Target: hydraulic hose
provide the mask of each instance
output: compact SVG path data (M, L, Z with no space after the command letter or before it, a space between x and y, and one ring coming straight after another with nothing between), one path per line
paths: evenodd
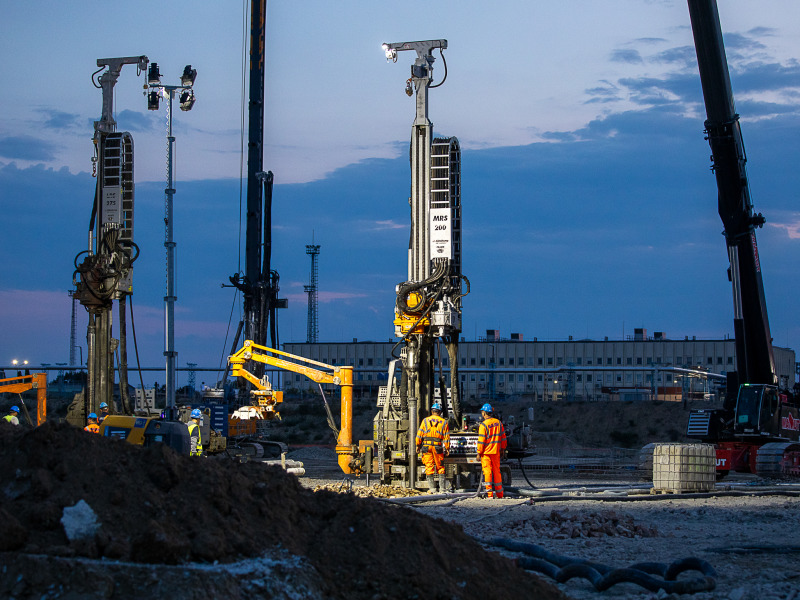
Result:
M615 569L602 564L555 554L537 545L504 538L492 538L483 542L487 544L527 555L515 561L519 567L545 574L560 583L564 583L575 577L588 579L598 591L604 591L619 583L633 583L653 592L664 589L667 594L688 594L711 591L716 587L716 571L707 561L694 557L684 558L669 564L650 562L637 563L628 567ZM686 571L699 571L703 576L690 579L676 580L679 575Z

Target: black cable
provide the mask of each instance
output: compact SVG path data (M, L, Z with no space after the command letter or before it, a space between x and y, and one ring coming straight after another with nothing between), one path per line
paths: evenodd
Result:
M129 298L129 302L131 317L131 328L133 337L136 360L137 366L137 370L139 374L142 393L144 396L145 391L142 372L140 362L136 335L133 305L132 294Z
M91 75L91 80L94 86L95 87L99 89L101 88L101 85L98 85L95 81L95 77L97 74L105 69L105 65L96 71Z
M532 570L548 575L559 583L564 583L575 577L588 579L598 591L604 591L619 583L633 583L654 592L663 589L669 594L687 594L710 591L716 587L716 571L707 561L694 557L684 558L669 564L650 562L638 563L627 567L615 569L602 564L555 554L537 545L504 538L495 538L483 541L487 544L527 555L516 560L516 564L523 569ZM700 572L703 576L692 579L675 580L681 573L691 570Z
M441 82L435 85L433 85L429 86L429 89L435 88L441 86L445 81L447 77L447 68L446 61L444 57L443 52L441 48L439 48L440 52L440 56L443 62L444 70L444 76Z

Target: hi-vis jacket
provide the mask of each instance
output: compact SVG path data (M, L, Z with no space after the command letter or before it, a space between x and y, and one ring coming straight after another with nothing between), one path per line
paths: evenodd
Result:
M190 456L202 456L201 430L198 424L190 420L187 424L189 432L191 444L190 447Z
M479 455L490 454L498 454L507 448L507 441L503 425L499 420L493 417L489 417L479 425L479 433L477 449Z
M416 447L422 446L422 452L433 450L438 453L442 454L449 444L449 428L446 420L442 417L438 415L432 415L424 419L416 435Z

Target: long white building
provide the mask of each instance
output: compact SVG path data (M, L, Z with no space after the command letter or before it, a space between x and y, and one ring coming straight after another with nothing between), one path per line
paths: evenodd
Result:
M726 372L735 370L735 343L733 339L669 339L659 331L648 337L646 330L637 329L630 340L583 340L527 341L519 334L511 334L510 339L502 339L496 331L487 331L487 336L476 341L461 341L459 345L459 376L464 401L477 401L523 395L539 401L651 400L715 399L717 394L724 392ZM356 395L376 396L378 386L385 384L395 342L354 341L345 343L283 343L285 351L332 365L353 365ZM781 386L792 387L798 370L794 350L775 347L774 352L776 369ZM283 390L317 390L317 384L302 375L282 374ZM450 365L443 350L440 367L449 380Z

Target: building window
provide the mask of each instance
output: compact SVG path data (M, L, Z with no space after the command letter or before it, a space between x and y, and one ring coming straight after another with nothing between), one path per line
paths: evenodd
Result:
M539 374L537 376L537 380L538 382L542 382L543 380L543 375Z
M582 365L582 357L577 357L576 362L577 365Z
M652 358L648 357L646 363L649 366L653 364Z
M628 365L632 365L633 363L632 357L627 357L626 360L626 364Z
M542 366L543 364L543 359L542 357L538 357L537 360L537 364L538 366Z
M641 357L637 357L636 365L642 365L642 361L643 362Z
M505 365L505 359L501 357L499 360L499 364L502 366Z
M576 381L578 382L582 382L583 380L582 374L577 374L576 377Z
M733 357L731 356L730 355L727 359L727 363L728 365L732 365L733 363Z
M498 382L503 383L505 382L505 375L501 373L502 374L498 374Z
M518 382L522 383L524 380L523 376L524 375L520 374L518 376Z
M514 366L514 358L509 358L509 366Z
M471 366L475 366L476 364L476 360L475 358L471 358L470 361ZM484 364L483 362L482 364Z
M553 364L553 359L552 357L548 357L547 360L547 364L548 366L552 366Z
M621 365L622 364L622 360L621 357L617 357L617 365Z
M718 365L722 365L723 363L723 359L720 355L718 358L717 356L717 363Z
M367 361L367 365L369 366L373 366L373 359L371 358L370 357Z
M474 382L475 380L475 374L471 374L470 377L470 381Z
M534 375L530 374L526 377L528 377L528 382L532 383L533 381L533 376Z
M461 360L461 364L462 366L466 366L466 358L462 357Z
M466 375L463 375L462 373L461 377L461 381L464 382L466 381Z
M713 357L709 356L708 358L707 356L707 364L713 364Z
M445 367L447 367L449 363L448 362L448 358L443 358L442 361L442 365Z
M612 358L610 357L608 357L606 361L606 364L610 366L612 365Z
M480 364L481 366L485 366L486 362L486 359L482 357L480 360Z
M587 374L587 382L592 382L592 376L591 374Z
M364 361L362 357L360 360L359 358L359 366L363 366L364 365Z

